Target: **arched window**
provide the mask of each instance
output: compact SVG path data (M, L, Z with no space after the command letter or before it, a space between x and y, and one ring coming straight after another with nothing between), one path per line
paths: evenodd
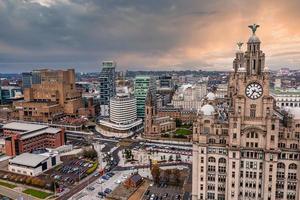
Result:
M226 159L224 158L219 158L218 162L221 163L225 164L226 163Z
M293 163L289 165L289 169L296 170L297 169L297 165Z
M212 162L215 163L216 161L217 160L213 157L209 157L208 160L208 162Z
M278 163L277 166L278 169L285 169L285 164L283 163Z

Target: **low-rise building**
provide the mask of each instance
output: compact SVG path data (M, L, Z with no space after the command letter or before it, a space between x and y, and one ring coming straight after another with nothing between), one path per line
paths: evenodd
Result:
M271 96L274 97L274 98L276 102L276 106L281 107L279 108L290 107L300 107L300 90L292 89L286 90L282 90L278 89L276 90L271 90Z
M25 153L19 155L10 160L9 161L8 170L15 173L31 176L37 176L61 163L59 154L46 152L41 154Z
M30 152L34 150L45 148L56 148L65 144L65 134L64 129L55 128L51 128L47 126L27 123L12 122L7 124L2 127L3 129L3 136L2 136L5 140L5 151L6 155L11 156L15 156L26 152Z

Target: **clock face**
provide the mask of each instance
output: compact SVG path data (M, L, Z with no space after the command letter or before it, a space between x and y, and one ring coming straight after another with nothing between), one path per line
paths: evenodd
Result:
M245 92L247 97L254 100L259 98L261 97L263 93L263 89L261 85L258 83L255 82L251 83L246 87Z

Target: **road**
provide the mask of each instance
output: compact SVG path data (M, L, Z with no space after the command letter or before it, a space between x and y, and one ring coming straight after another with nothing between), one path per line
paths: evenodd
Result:
M86 178L88 180L85 180L77 185L76 185L69 189L71 190L58 198L58 200L63 200L71 198L73 195L79 192L85 188L88 184L94 182L98 177L91 176ZM136 139L130 147L130 148L134 148L136 146L140 144L140 142L144 142L147 145L167 146L172 147L177 146L189 149L193 146L190 144L173 144L168 142L144 140L145 139ZM116 145L117 142L119 142L119 139L115 138L110 138L103 136L101 133L97 132L95 129L91 131L96 135L94 135L93 140L97 140L107 144L103 152L111 151L110 150L111 148ZM112 152L112 156L117 163L119 162L118 152L124 149L124 147L118 147ZM191 169L191 165L183 162L177 162L175 163L162 163L159 165L164 166L189 165L187 166ZM111 170L116 171L122 171L131 170L132 168L133 167L124 167L116 166ZM144 166L136 166L133 168L137 169L149 168L149 164ZM191 173L189 178L190 179L191 177Z

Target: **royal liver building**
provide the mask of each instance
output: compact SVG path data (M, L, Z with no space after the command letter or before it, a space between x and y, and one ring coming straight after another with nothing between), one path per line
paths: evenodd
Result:
M233 68L229 78L228 89L228 99L219 99L205 102L194 125L193 140L193 186L192 191L193 199L242 200L254 199L259 200L300 200L300 117L300 113L290 113L279 110L269 92L269 70L265 65L265 54L261 51L260 41L256 34L256 29L260 26L255 24L248 27L252 30L252 34L247 43L247 49L244 53L241 49L242 43L238 43L239 49L233 62Z

